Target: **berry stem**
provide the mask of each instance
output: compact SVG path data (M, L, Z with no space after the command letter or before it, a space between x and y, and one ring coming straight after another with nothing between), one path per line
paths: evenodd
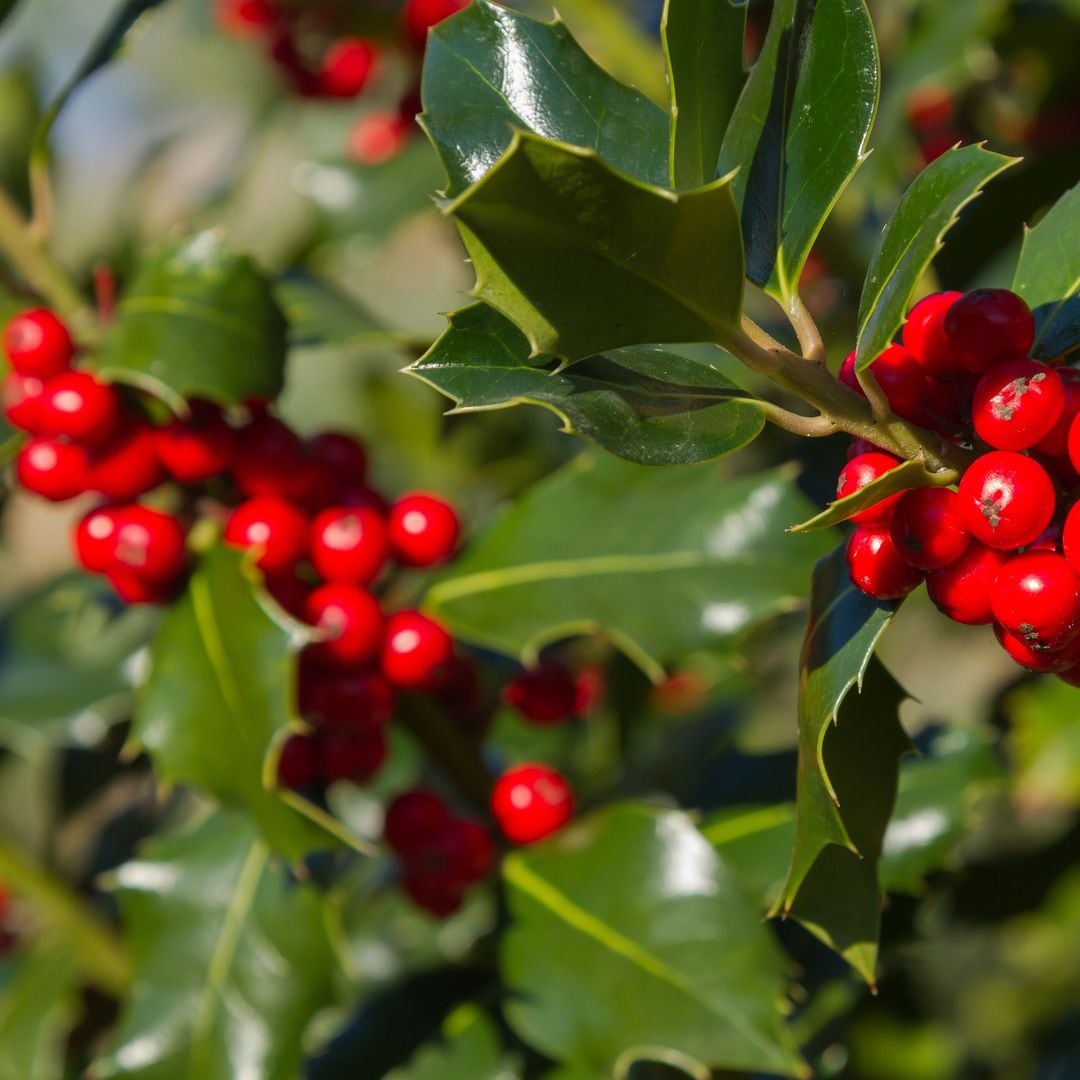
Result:
M826 357L826 351L819 328L797 291L793 291L788 300L786 314L798 338L800 347L806 360L824 365Z
M46 251L41 241L33 232L30 225L7 192L0 188L0 250L32 289L47 301L50 306L70 323L82 340L95 329L96 323L93 310L69 276Z

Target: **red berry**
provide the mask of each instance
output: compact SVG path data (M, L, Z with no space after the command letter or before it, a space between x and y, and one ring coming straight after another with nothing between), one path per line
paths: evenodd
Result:
M968 370L981 372L999 362L1026 357L1034 341L1035 325L1031 311L1023 299L1011 291L1000 289L978 289L964 295L949 308L944 321L945 334L957 358Z
M168 604L174 599L177 591L175 581L159 581L113 569L107 572L107 576L118 596L127 604Z
M44 384L41 379L10 372L3 381L4 416L11 425L33 435L44 435L40 422L39 406Z
M893 344L887 347L884 352L869 365L869 370L888 400L891 409L898 416L914 421L919 419L923 411L926 393L925 376L914 356L902 346ZM845 360L840 370L840 379L865 397L865 391L860 384L855 371L855 355L854 351Z
M389 543L396 559L406 565L424 567L432 566L449 558L456 547L460 531L459 519L452 506L437 497L421 493L414 493L402 497L391 509L388 523Z
M895 507L890 524L890 537L911 566L926 571L939 569L953 563L966 549L971 538L959 517L957 493L944 488L923 488L904 493Z
M974 537L989 546L1001 549L1015 549L1035 541L1049 524L1055 509L1054 485L1045 469L1029 457L1010 451L994 451L983 455L967 468L959 484L959 512L963 524Z
M1018 664L1026 669L1041 673L1059 673L1067 670L1075 665L1077 661L1076 649L1070 647L1056 651L1035 648L996 623L993 629L999 643L1008 655Z
M929 295L915 305L910 311L902 333L903 344L912 354L927 373L942 379L957 375L964 370L962 363L957 358L945 333L944 326L945 316L953 304L964 295L959 291L948 291Z
M491 812L500 829L509 841L516 844L530 844L540 840L561 828L570 820L574 811L573 794L565 778L555 770L539 764L525 764L508 769L496 782L491 797Z
M407 865L401 879L402 889L416 905L437 918L445 918L455 913L461 906L465 891L465 884L456 880L442 878L427 873L418 868Z
M494 846L486 830L476 822L449 818L443 825L416 842L404 857L408 865L407 872L417 876L422 875L444 882L452 882L464 887L487 875L494 861Z
M852 581L860 590L878 600L889 600L903 598L923 581L923 574L909 564L893 542L886 528L859 526L850 537L846 552L847 564Z
M80 565L91 572L106 573L113 565L116 535L120 512L117 508L102 506L86 514L77 525L73 535L76 556Z
M323 778L328 784L337 781L348 781L359 784L367 782L377 773L387 757L387 743L382 729L335 728L323 734L320 740L321 748L321 770Z
M301 664L299 698L301 713L312 722L323 727L383 727L392 719L395 697L393 689L381 673L373 670L328 671L309 664Z
M1062 537L1062 544L1065 556L1076 573L1080 574L1080 501L1071 507L1066 517Z
M221 409L211 402L195 400L190 403L191 412L188 417L176 418L154 431L155 447L159 460L174 479L183 484L195 484L204 482L226 472L231 465L237 435L227 422Z
M998 572L1008 559L1008 554L972 540L960 557L944 568L930 572L926 579L928 596L941 612L954 621L967 625L983 625L992 622L991 591Z
M309 528L308 519L302 511L283 499L271 496L262 496L248 500L234 509L227 522L224 533L225 542L236 547L257 551L256 565L265 572L276 576L290 571L307 552Z
M1072 422L1070 426L1067 441L1067 449L1070 462L1074 471L1080 474L1080 414Z
M115 438L95 452L91 460L90 487L104 497L116 502L130 502L156 487L164 480L164 474L156 454L152 429L140 420L131 420L122 426Z
M233 477L238 487L247 496L276 496L298 502L304 501L308 483L308 472L303 443L293 430L276 418L260 411L238 432L232 467Z
M184 568L186 557L184 528L174 516L145 506L135 505L117 511L115 515L116 528L113 537L113 567L116 573L152 582L172 583L179 577Z
M215 0L215 19L223 31L238 37L259 36L276 27L281 20L275 3L271 0Z
M503 700L531 722L538 725L557 725L569 720L574 714L577 695L577 684L571 672L562 664L555 661L548 661L533 669L520 672L503 690Z
M849 445L846 456L849 461L861 455L869 453L886 453L880 447L863 438L853 438Z
M1080 384L1073 379L1065 380L1060 371L1059 376L1063 377L1064 389L1064 404L1061 414L1053 427L1034 447L1037 452L1053 457L1065 457L1069 452L1069 436L1074 419L1080 412Z
M8 321L3 334L3 348L17 374L47 380L58 375L69 367L74 353L74 346L65 324L49 310L40 308L22 312Z
M1039 551L1019 555L1009 560L998 573L992 590L991 601L994 617L1000 625L1030 647L1054 650L1066 645L1080 631L1080 579L1063 556L1048 552Z
M307 458L319 472L329 472L335 480L341 484L354 486L363 482L367 468L367 454L363 446L351 436L337 431L326 431L316 435L309 440L307 446Z
M350 508L338 507L325 510L315 518L311 531L311 557L317 571L325 580L367 584L377 577L388 557L389 547L386 525L381 515L372 509L363 507Z
M309 645L307 650L314 661L328 667L356 667L369 663L378 656L383 637L383 616L377 599L369 592L353 584L337 582L316 588L308 598L306 609L306 621L328 634L326 639Z
M899 459L882 452L870 452L851 459L840 473L837 486L837 498L842 499L855 493L893 469L900 464ZM901 496L897 493L881 500L852 515L850 520L859 525L884 525L888 523L893 509Z
M404 792L397 796L389 806L386 814L384 826L384 839L401 856L408 858L420 851L430 838L439 832L449 820L449 811L444 801L432 792L419 788Z
M66 501L84 493L88 488L90 480L90 465L86 450L80 445L47 438L33 438L22 447L16 459L16 474L19 484L28 491L54 502Z
M489 831L477 821L463 820L457 823L458 843L462 853L462 868L471 883L489 875L495 863L495 846Z
M374 43L362 38L344 38L335 42L326 52L319 77L318 91L325 96L348 98L357 96L368 83L375 69L378 51Z
M392 684L408 689L421 690L435 690L442 684L451 668L453 657L453 643L448 633L438 622L416 611L403 611L390 616L387 623L381 661L382 670Z
M82 371L67 371L46 382L38 403L37 412L39 425L44 434L96 445L106 442L116 431L121 418L121 402L115 388Z
M1002 450L1023 450L1034 446L1053 429L1065 407L1065 391L1061 378L1049 367L1041 362L1020 359L996 364L981 377L976 387L972 405L972 418L976 433L990 445Z
M301 734L292 734L282 744L277 764L277 780L279 785L294 790L300 790L312 786L320 776L320 749L318 740L309 735Z
M417 51L424 50L429 29L467 6L468 0L407 0L402 15L405 30L409 40Z
M926 376L926 396L923 408L917 421L921 426L937 432L949 439L955 439L964 433L964 416L959 388L955 382L947 382L931 376Z
M360 165L370 167L381 165L395 157L404 149L416 128L412 119L404 117L396 112L381 110L367 113L357 119L349 131L347 145L349 156Z

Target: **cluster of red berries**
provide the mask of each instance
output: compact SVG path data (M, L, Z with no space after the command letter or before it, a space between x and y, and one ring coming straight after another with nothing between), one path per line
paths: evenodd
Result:
M1080 415L1080 371L1027 358L1035 336L1035 320L1023 299L1008 290L982 289L966 293L940 293L925 298L910 311L900 344L892 345L869 367L896 413L977 452L955 489L930 486L895 494L853 515L856 528L847 547L847 560L852 580L864 592L878 599L900 599L925 580L931 601L949 618L967 625L992 624L1003 648L1017 663L1033 671L1054 673L1080 686ZM855 440L839 479L838 497L849 496L897 466L900 461L864 440ZM845 361L840 378L860 392L852 355Z
M295 4L284 0L216 0L217 22L226 33L263 42L269 57L285 75L296 94L309 98L354 99L368 89L377 75L383 58L383 44L366 37L340 33L341 6L330 3ZM349 154L362 165L376 165L388 160L400 152L416 130L415 119L421 108L416 81L400 99L396 109L370 111L356 120L348 139ZM468 0L406 0L400 16L400 38L412 63L424 52L428 29L465 7Z

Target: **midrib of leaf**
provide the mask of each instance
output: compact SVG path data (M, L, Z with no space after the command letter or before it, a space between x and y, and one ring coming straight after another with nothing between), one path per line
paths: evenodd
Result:
M252 845L237 880L236 889L227 907L207 970L207 979L196 1007L192 1030L192 1042L189 1060L189 1076L194 1080L202 1080L212 1074L210 1056L212 1048L210 1037L215 1015L222 1005L222 990L230 974L238 949L244 923L251 911L270 853L269 847L262 840L255 840Z
M790 822L794 820L795 808L793 804L787 803L751 811L731 821L721 821L701 830L704 837L714 846L721 845L759 833Z
M574 929L653 977L665 983L709 1012L730 1024L751 1044L760 1049L769 1061L783 1062L784 1058L761 1032L740 1012L719 1001L702 997L691 982L665 962L576 903L549 882L526 866L520 858L511 856L504 864L504 876L506 880Z
M118 305L118 310L125 314L134 313L175 315L203 322L249 339L254 342L258 340L258 336L247 321L230 316L213 307L174 297L140 297L136 296L122 300Z

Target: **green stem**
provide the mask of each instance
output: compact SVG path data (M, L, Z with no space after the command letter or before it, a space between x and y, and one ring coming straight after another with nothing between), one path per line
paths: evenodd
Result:
M92 332L95 325L94 310L67 274L51 257L7 192L0 188L0 249L14 268L34 291L71 324L77 335Z
M129 959L122 942L109 926L97 916L64 884L35 863L9 838L0 835L0 879L20 898L24 900L68 942L84 975L90 982L115 995L123 994L132 978Z

